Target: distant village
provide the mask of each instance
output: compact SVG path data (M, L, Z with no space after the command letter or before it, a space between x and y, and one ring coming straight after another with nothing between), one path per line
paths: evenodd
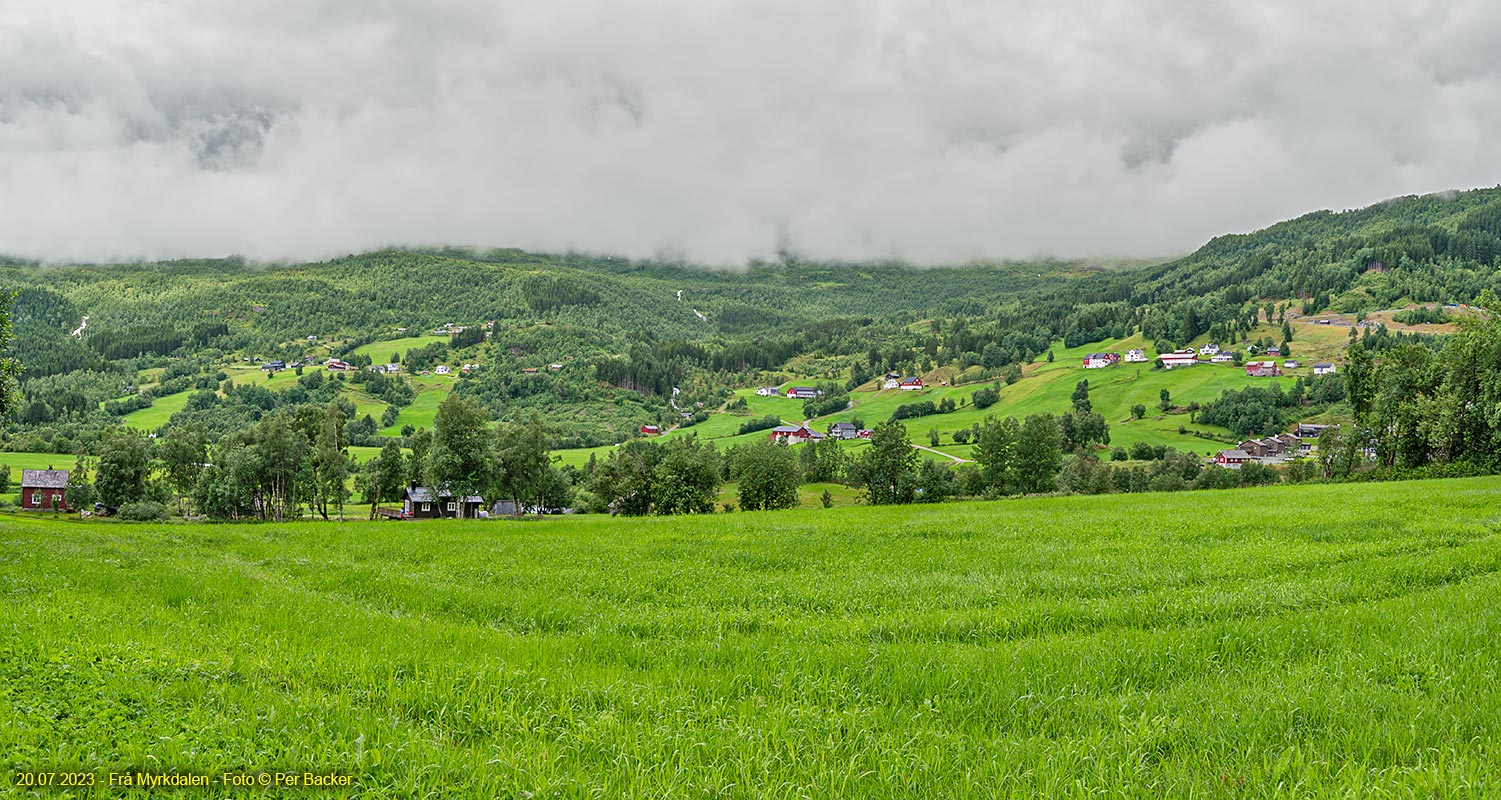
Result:
M1305 425L1297 426L1296 431L1239 443L1235 448L1220 451L1212 457L1213 464L1228 469L1238 469L1247 463L1280 464L1294 458L1308 455L1318 437L1328 425ZM1156 359L1162 368L1167 370L1191 367L1201 364L1234 364L1243 361L1241 353L1225 351L1218 343L1208 343L1197 349L1187 348L1161 354ZM1272 346L1262 349L1250 344L1245 356L1261 356L1261 360L1244 361L1245 374L1250 377L1281 377L1283 370L1301 369L1302 362L1291 359L1277 362L1282 353L1280 347ZM1149 359L1143 349L1130 349L1123 355L1112 352L1087 353L1082 360L1083 369L1103 369L1123 363L1147 363ZM1337 366L1333 362L1321 361L1312 364L1312 375L1319 376L1337 373Z

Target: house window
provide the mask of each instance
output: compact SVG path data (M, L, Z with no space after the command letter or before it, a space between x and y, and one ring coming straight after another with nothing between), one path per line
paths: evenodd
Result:
M422 511L426 512L431 510L430 509L430 504L428 503L423 503L422 506Z
M454 511L457 505L453 502L448 502L446 508L447 511Z

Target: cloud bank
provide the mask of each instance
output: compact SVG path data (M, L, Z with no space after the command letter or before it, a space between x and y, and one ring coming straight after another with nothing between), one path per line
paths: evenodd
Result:
M390 245L451 244L601 252L729 264L791 252L805 257L951 263L977 259L1165 254L1186 250L1219 233L1251 229L1316 208L1350 208L1394 195L1501 183L1501 6L1486 2L1072 0L739 0L234 0L20 0L0 6L0 252L54 261L244 255L259 259L313 259Z

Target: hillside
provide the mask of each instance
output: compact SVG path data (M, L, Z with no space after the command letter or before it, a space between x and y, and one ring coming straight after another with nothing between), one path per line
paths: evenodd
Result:
M581 467L655 425L671 439L693 434L724 448L766 437L738 431L751 418L767 416L822 431L845 420L872 426L897 414L924 455L952 465L971 458L974 429L990 416L1067 415L1078 381L1089 380L1090 403L1109 431L1079 445L1099 451L1141 444L1203 455L1300 419L1338 421L1352 416L1339 375L1316 385L1309 365L1317 359L1343 366L1353 331L1369 353L1414 345L1436 351L1481 297L1501 295L1501 189L1395 199L1360 211L1315 213L1250 234L1220 237L1184 258L1160 264L1033 263L916 269L898 264L777 263L724 272L576 254L541 255L514 251L383 251L310 264L252 265L234 259L129 265L0 265L0 284L15 289L13 354L24 364L18 403L0 433L0 447L27 459L99 453L105 433L119 424L157 437L191 425L204 430L211 445L278 413L332 404L342 410L345 445L370 451L393 439L408 448L451 394L474 400L494 422L544 421L562 464ZM1252 378L1231 364L1167 371L1148 363L1082 371L1086 352L1143 349L1148 357L1214 343L1246 360L1271 345L1292 349L1283 379ZM1299 398L1242 425L1200 420L1197 414L1227 392L1277 384ZM755 387L816 386L848 401L808 412L799 402L754 397ZM884 375L921 376L927 387L914 393L883 389ZM995 389L998 402L982 410L971 403L976 391ZM898 411L904 405L927 402L940 414Z
M957 797L985 785L1019 796L1272 796L1291 786L1299 796L1493 796L1500 788L1489 746L1501 700L1493 674L1501 615L1497 610L1496 478L1396 484L1294 487L1188 495L1082 498L626 521L583 517L509 526L498 536L495 523L218 526L210 536L184 536L182 527L7 518L0 554L8 633L0 647L0 702L9 772L66 767L94 772L155 767L212 775L272 765L349 775L360 793L650 797L715 794ZM1432 496L1444 497L1444 515L1430 514Z

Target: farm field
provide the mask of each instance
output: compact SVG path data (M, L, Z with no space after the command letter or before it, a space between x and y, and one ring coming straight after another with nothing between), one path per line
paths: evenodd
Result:
M455 380L450 376L429 375L425 376L411 376L415 396L412 403L400 409L394 423L380 431L381 435L395 436L400 435L402 428L408 424L416 428L431 429L439 406L452 389Z
M153 431L165 424L173 415L184 408L193 390L189 390L162 397L156 398L151 406L129 413L122 418L125 425L143 431Z
M11 485L13 492L19 492L22 471L26 469L56 469L73 470L77 462L77 456L68 454L17 452L0 452L0 462L10 467Z
M1499 478L1168 494L1049 498L932 506L725 514L699 518L189 526L0 517L0 751L8 776L24 770L149 768L216 774L230 770L303 769L351 774L357 796L1132 797L1490 797L1501 793L1494 746L1501 717Z
M384 364L389 362L392 354L398 354L403 362L409 349L424 347L434 343L449 343L450 337L446 335L424 335L369 343L356 348L346 355L353 356L369 356L373 364Z

